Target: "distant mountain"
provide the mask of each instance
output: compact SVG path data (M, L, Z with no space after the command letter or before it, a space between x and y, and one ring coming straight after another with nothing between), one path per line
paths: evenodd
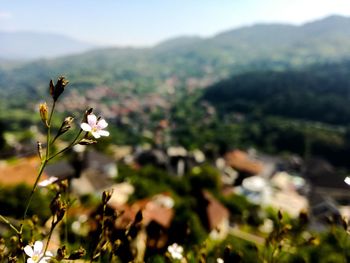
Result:
M12 91L27 90L39 90L47 85L48 79L63 74L68 77L75 86L82 89L98 85L106 85L119 88L123 85L122 91L128 91L138 94L151 91L163 92L165 80L174 79L177 87L185 86L189 78L204 79L203 83L212 83L232 75L254 70L264 70L268 69L281 71L293 68L298 68L317 63L335 62L350 58L350 17L332 16L299 26L280 24L259 24L227 31L216 35L210 38L188 37L175 38L161 43L151 48L118 48L98 49L81 54L54 59L38 61L8 69L4 66L0 76L0 91L3 95L11 82ZM60 49L65 45L59 43L59 39L52 37L50 40L54 48ZM50 45L46 43L45 47L49 49Z
M96 48L96 46L64 36L56 34L29 32L0 32L0 37L1 41L0 46L0 58L4 59L19 60L39 59L46 58L52 58L72 54L79 53Z

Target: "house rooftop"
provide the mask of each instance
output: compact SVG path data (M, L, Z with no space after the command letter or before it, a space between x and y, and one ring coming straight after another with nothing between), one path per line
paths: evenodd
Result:
M208 220L208 224L209 230L212 230L216 228L220 225L223 220L229 218L230 213L228 209L224 206L208 192L207 191L203 191L204 198L208 201L208 204L206 209Z
M248 154L248 153L238 150L234 150L227 153L226 152L225 159L226 163L230 166L236 170L254 175L259 174L263 171L264 167L263 163L260 162L256 160L251 159Z
M21 158L10 164L4 164L0 165L0 185L15 185L23 183L31 186L35 183L38 173L41 161L36 155L31 157ZM46 179L47 176L44 172L41 177L41 180Z
M117 224L118 228L124 228L133 222L138 211L142 211L143 218L142 223L145 225L147 225L153 221L157 223L161 226L165 228L169 228L171 224L172 220L174 216L174 212L173 208L163 204L162 202L159 202L159 199L163 197L161 194L153 197L144 199L137 201L131 205L127 205L119 206L109 202L109 206L118 211L123 213L117 218ZM170 198L168 195L164 194L164 198Z

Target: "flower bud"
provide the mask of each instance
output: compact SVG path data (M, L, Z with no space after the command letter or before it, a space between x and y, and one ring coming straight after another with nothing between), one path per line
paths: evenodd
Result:
M283 218L283 215L281 210L278 210L278 213L277 217L278 215L278 219L280 222Z
M42 160L42 145L38 140L37 145L37 151L40 159Z
M41 119L46 126L47 128L48 126L48 108L46 102L45 103L41 103L39 106L39 111Z
M66 256L66 248L64 245L60 248L58 248L57 252L56 259L59 261L63 260Z
M60 200L60 196L61 198L60 194L57 194L53 200L51 201L50 206L51 211L53 215L55 214L58 209L59 204Z
M137 224L141 222L143 218L142 212L143 211L139 210L136 215L135 218L134 223Z
M70 117L66 117L60 129L61 133L64 133L70 129L73 121L74 119L75 118L68 116Z
M111 191L103 191L102 198L102 202L103 204L107 204L107 203L110 199L113 193L112 189Z
M90 108L86 110L83 117L82 123L87 123L88 121L87 120L87 116L91 114L92 114L93 110L93 108Z
M60 136L66 132L71 128L74 118L69 116L70 117L66 117L63 122L56 136L53 141L54 141Z
M62 76L58 78L56 85L54 85L52 79L50 82L50 93L54 101L56 101L63 92L65 87L68 85L69 81L64 78Z

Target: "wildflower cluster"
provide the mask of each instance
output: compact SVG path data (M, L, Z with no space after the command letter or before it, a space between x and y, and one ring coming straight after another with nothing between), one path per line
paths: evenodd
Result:
M4 243L1 255L1 261L7 257L7 262L17 262L19 257L24 260L27 256L26 262L31 263L44 263L53 261L58 262L65 260L73 260L82 258L85 254L85 250L81 248L70 253L67 251L65 246L58 249L56 257L48 248L54 230L65 217L68 209L72 202L66 194L68 181L61 181L56 177L49 177L48 179L41 181L42 174L48 163L55 158L78 144L86 145L96 143L96 140L102 136L109 136L109 132L104 129L108 126L106 121L100 117L96 117L91 108L85 111L75 136L73 140L63 149L57 151L53 151L55 143L62 135L67 133L75 126L73 117L67 115L53 137L54 128L52 122L56 105L69 83L69 81L63 77L59 77L55 85L52 79L49 84L49 90L52 100L51 108L46 102L39 104L39 114L46 130L46 143L37 142L37 149L41 162L37 177L29 197L28 197L22 219L18 226L0 214L0 219L10 227L16 233L11 239L15 245L11 248ZM31 219L27 218L28 209L32 202L32 198L38 187L46 187L54 183L58 183L55 189L55 196L52 200L50 206L51 214L51 225L47 234L41 235L46 240L46 244L40 240L35 240L33 235L28 239L28 234L34 235L33 231L36 223ZM32 227L30 233L27 232L27 224ZM110 198L111 194L110 195L104 198L106 199Z

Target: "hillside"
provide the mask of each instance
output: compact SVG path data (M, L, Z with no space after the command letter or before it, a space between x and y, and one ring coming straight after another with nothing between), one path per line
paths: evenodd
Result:
M349 106L350 96L350 60L342 63L318 65L301 70L288 70L283 72L269 71L250 72L221 81L208 88L203 95L203 99L208 101L215 105L221 113L239 112L245 114L265 116L271 115L276 116L325 122L326 123L347 125L350 118L350 110Z
M96 50L78 55L62 57L57 59L35 61L10 69L3 67L0 80L0 91L2 95L8 98L15 93L26 93L35 96L46 87L47 79L55 77L64 73L80 90L98 85L107 85L123 92L127 91L135 94L153 91L164 92L165 82L170 79L174 80L177 88L186 86L189 78L201 79L206 84L213 83L231 75L253 70L270 69L284 70L290 68L296 68L316 63L341 60L348 57L350 53L350 18L337 16L334 16L300 26L273 24L263 24L240 28L222 33L210 38L185 37L166 41L152 48L113 48Z

